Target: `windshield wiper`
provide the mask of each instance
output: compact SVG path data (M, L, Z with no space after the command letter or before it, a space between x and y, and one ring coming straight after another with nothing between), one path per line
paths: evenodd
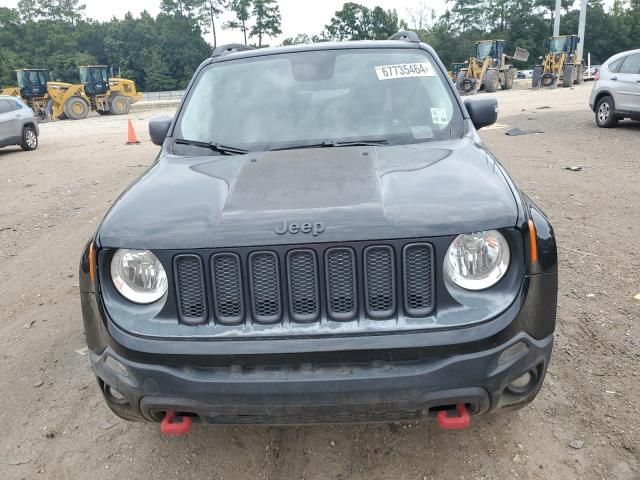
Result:
M331 141L325 141L320 143L299 145L272 149L271 151L277 151L301 149L322 148L350 147L353 146L373 146L388 145L389 141L386 139L368 139L364 140L344 141L339 142Z
M217 143L209 142L203 142L192 140L180 139L176 139L175 142L176 144L193 146L207 148L213 151L220 153L224 155L235 155L244 154L248 153L248 150L243 149L231 146L228 146Z

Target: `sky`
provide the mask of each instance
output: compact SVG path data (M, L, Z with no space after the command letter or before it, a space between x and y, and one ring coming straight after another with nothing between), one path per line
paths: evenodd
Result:
M294 36L299 33L317 34L321 32L330 21L336 11L341 9L346 0L279 0L282 17L282 27L283 35L275 39L268 40L271 45L279 44L283 38ZM127 11L137 14L145 9L153 15L158 14L160 0L84 0L80 3L86 4L86 15L97 20L108 20L115 16L121 19ZM445 8L445 0L357 0L358 3L371 7L380 6L386 9L396 9L402 18L408 19L408 10L418 8L423 4L427 5L438 13L442 13ZM242 42L242 35L239 31L221 30L218 36L218 43ZM16 7L18 0L0 0L0 6Z

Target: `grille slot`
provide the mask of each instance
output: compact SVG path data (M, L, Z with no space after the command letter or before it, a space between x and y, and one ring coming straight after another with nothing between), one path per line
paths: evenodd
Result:
M183 322L189 324L200 324L207 320L207 312L205 294L203 266L201 258L196 255L180 255L175 258L175 265L174 269L176 278L178 305L180 317Z
M393 315L396 309L395 276L394 252L390 246L373 246L364 250L364 258L365 304L367 313L371 318L378 319L388 318Z
M355 317L357 310L356 281L356 264L354 251L349 248L332 248L326 251L326 267L328 307L330 316L337 320L350 320Z
M279 268L277 255L273 252L265 251L251 253L249 257L250 274L249 272L252 298L252 303L253 317L257 322L268 323L278 322L281 318L282 310Z
M404 247L403 252L404 286L404 297L405 309L408 315L415 316L423 316L430 313L434 307L433 282L433 250L431 245L426 243L411 244Z
M293 320L301 322L309 322L317 320L320 312L319 302L318 270L316 256L314 250L304 250L294 250L287 253L287 261L290 309Z
M244 319L243 290L242 274L240 257L236 254L232 253L221 253L213 255L211 261L212 269L214 304L214 311L217 321L226 324L235 324L240 322Z

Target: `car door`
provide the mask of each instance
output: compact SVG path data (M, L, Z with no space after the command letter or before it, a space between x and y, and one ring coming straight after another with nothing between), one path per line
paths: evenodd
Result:
M14 130L15 116L12 108L8 100L4 99L0 99L0 142L5 141L14 136Z
M620 67L618 73L614 74L611 79L616 83L616 96L615 100L616 104L616 110L628 112L640 112L640 53L634 53L626 57Z

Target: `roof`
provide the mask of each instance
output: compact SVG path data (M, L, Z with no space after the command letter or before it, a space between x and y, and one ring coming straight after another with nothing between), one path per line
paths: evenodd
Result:
M366 40L364 41L322 42L310 44L300 44L296 45L243 50L241 51L232 51L219 56L213 57L213 61L217 61L230 59L251 58L262 56L278 54L331 50L360 49L378 49L383 48L392 49L416 49L421 43L403 40Z

